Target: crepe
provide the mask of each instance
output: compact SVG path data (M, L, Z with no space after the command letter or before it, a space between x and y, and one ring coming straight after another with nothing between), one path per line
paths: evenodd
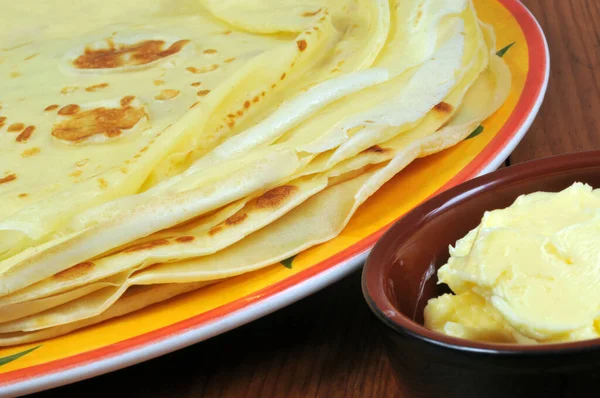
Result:
M259 54L253 54L195 106L168 108L173 121L162 136L181 124L182 128L142 172L127 192L116 189L95 202L83 202L63 214L54 214L56 207L44 207L53 222L36 238L7 243L6 258L0 262L0 346L55 336L138 309L211 282L259 269L338 236L359 206L412 161L457 144L505 101L510 87L510 71L495 53L494 30L479 22L470 0L437 0L393 2L359 0L337 1L207 0L202 4L183 1L177 11L156 17L156 10L143 10L144 21L206 18L213 26L228 27L217 36L224 48L245 52L228 38L240 36L251 42L274 44ZM169 69L175 80L182 76L177 64ZM13 224L0 217L1 225L27 225L20 218ZM131 135L115 142L140 142ZM107 144L93 142L76 148L98 147ZM66 184L65 197L73 195Z

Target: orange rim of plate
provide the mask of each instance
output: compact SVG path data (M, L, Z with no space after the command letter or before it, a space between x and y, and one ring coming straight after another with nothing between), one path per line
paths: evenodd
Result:
M14 385L25 381L66 371L75 367L82 366L122 355L200 327L205 326L226 317L251 305L268 299L282 292L353 258L371 248L394 221L349 247L307 269L252 294L185 320L103 347L68 357L29 367L8 372L0 376L0 386ZM488 144L471 162L433 194L446 190L478 175L486 166L490 159L495 159L505 147L523 127L538 102L545 83L547 70L549 61L544 36L535 19L519 0L496 0L511 13L520 27L527 42L529 58L529 67L524 87L519 99L509 118L492 140Z

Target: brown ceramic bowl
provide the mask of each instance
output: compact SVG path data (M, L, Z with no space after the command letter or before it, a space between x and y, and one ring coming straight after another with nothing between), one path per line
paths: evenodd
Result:
M363 273L363 292L369 306L382 323L383 335L390 361L396 372L398 385L403 397L433 397L437 398L468 397L600 397L600 339L562 344L534 345L495 344L479 343L451 337L426 329L423 325L423 309L429 299L447 291L437 284L436 270L448 260L448 247L478 225L485 211L509 206L519 195L540 191L560 191L576 181L588 183L595 188L600 188L600 150L546 158L510 167L469 181L435 196L409 213L391 227L375 246L367 260Z

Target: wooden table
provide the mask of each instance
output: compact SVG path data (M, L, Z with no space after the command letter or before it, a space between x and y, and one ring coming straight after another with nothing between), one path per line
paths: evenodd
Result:
M377 322L364 304L360 287L360 271L318 293L276 313L233 331L174 353L113 373L43 393L42 397L88 396L174 397L397 397L392 373L378 338ZM600 148L600 0L524 0L544 28L550 46L552 74L546 98L537 120L510 158L512 164L550 155Z

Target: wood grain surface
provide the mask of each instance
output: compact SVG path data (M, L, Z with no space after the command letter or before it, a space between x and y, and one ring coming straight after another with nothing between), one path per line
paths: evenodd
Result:
M396 397L395 381L378 337L378 323L364 304L360 287L360 272L356 273L312 296L262 319L223 335L182 350L123 370L42 393L40 397L92 396L167 397ZM533 126L511 156L511 164L551 155L600 148L600 0L523 0L544 28L549 43L551 56L551 78L545 101Z

